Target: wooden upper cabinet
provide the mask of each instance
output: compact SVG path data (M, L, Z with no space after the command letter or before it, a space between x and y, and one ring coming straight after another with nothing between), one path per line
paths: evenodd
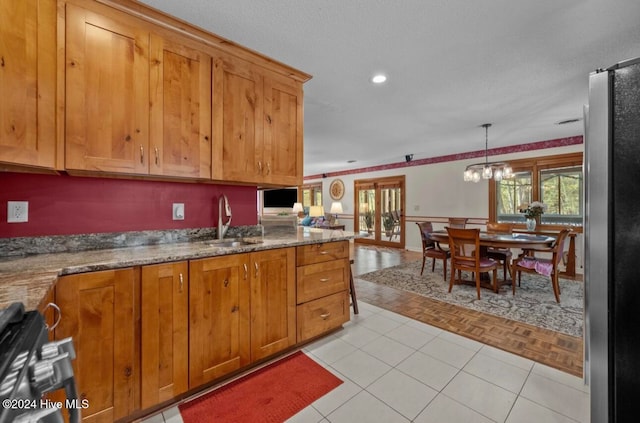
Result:
M56 135L55 114L56 92L56 0L0 0L0 162L11 164L53 169L56 165Z
M212 76L211 72L212 60L209 55L178 43L166 40L159 36L152 35L150 57L150 96L151 102L150 119L150 136L151 158L149 168L149 174L204 179L211 179L211 86Z
M263 122L263 102L262 98L263 86L262 74L257 71L256 67L244 61L225 55L214 60L213 103L214 136L213 155L213 179L253 183L259 183L262 179L262 173L265 168L262 158Z
M265 175L265 182L280 185L292 186L303 185L303 99L301 83L275 74L268 74L264 81L264 111L265 115L264 138L264 152L263 159L267 167L267 171Z
M65 167L70 170L97 171L136 174L147 174L149 157L149 32L139 25L137 20L123 13L107 7L95 5L95 10L88 10L67 2L66 7L66 158Z
M220 54L214 63L213 110L214 128L213 163L213 179L262 184L289 186L302 184L303 116L301 83L229 55Z

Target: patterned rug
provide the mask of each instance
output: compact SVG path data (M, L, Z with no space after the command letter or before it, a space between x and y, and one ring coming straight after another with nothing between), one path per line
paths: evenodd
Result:
M450 273L448 273L446 282L443 278L441 263L437 262L435 272L432 273L430 259L426 262L424 274L420 275L422 260L420 260L360 275L356 278L411 292L437 300L533 325L539 327L582 338L583 328L583 282L559 279L561 304L555 301L550 278L535 274L522 273L521 287L516 286L516 295L512 296L511 285L504 285L497 294L488 289L481 288L481 299L478 300L475 286L455 285L450 294L448 290ZM502 269L498 270L498 278L502 277Z
M292 355L249 374L197 399L179 406L182 421L186 423L277 423L285 421L327 393L344 382L302 352L298 351Z

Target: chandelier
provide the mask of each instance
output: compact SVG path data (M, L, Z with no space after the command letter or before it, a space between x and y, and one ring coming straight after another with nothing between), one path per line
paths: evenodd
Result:
M492 126L491 122L480 125L485 128L485 162L472 164L466 167L464 174L464 181L469 182L479 182L481 178L484 179L490 179L492 178L497 181L501 181L504 178L509 178L513 177L512 168L505 162L488 162L488 128Z

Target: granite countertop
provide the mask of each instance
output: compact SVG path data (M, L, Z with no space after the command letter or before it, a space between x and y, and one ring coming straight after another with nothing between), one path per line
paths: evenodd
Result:
M8 257L0 260L0 310L15 302L23 302L27 311L38 308L55 284L59 276L80 273L151 264L241 253L310 244L353 239L356 235L349 231L306 228L298 228L297 232L259 237L243 238L251 244L231 247L217 247L211 240L93 250L77 252L55 253Z

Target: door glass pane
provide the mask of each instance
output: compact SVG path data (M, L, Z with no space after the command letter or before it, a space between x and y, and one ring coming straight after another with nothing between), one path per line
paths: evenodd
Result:
M373 233L376 225L375 216L376 212L375 203L375 189L362 189L358 191L358 214L359 232L364 233Z
M394 242L400 242L400 233L401 227L400 223L401 197L401 189L396 187L392 188L383 188L380 190L381 202L382 240Z
M398 248L404 248L405 241L403 212L404 208L403 188L405 179L401 176L364 180L354 182L356 197L354 216L354 231L366 236L356 239L356 242L381 245Z
M302 197L301 201L306 213L308 213L308 207L315 205L322 205L322 184L321 183L317 184L313 184L307 185L302 186Z
M500 182L496 182L497 202L497 220L500 222L507 222L524 223L524 215L519 211L521 206L532 202L532 176L531 172L516 172L513 178L500 180Z

